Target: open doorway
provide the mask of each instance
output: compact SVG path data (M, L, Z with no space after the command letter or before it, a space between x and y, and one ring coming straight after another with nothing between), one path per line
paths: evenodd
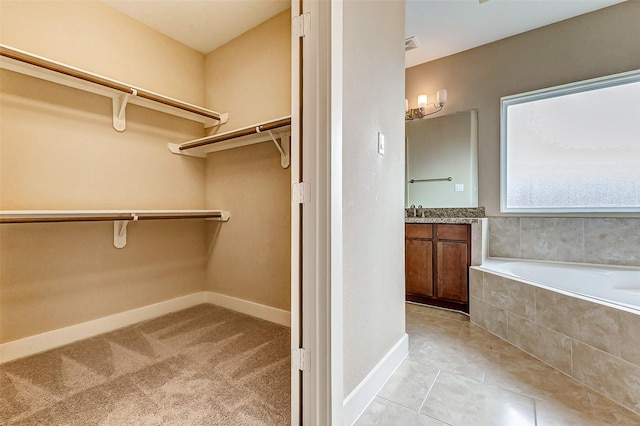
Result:
M231 212L230 222L210 224L200 221L157 221L131 224L127 246L119 250L105 243L104 234L111 235L110 223L25 224L3 229L2 325L11 324L12 331L2 333L3 347L16 347L24 340L40 334L82 329L101 323L86 334L74 334L73 339L91 337L109 330L106 322L123 326L128 322L159 316L165 308L170 312L211 304L292 327L290 350L300 347L300 281L293 271L299 264L300 205L291 203L291 184L300 181L300 152L294 135L291 139L291 165L283 169L280 155L271 140L209 154L205 160L175 156L167 150L167 144L201 137L202 127L133 106L127 108L128 129L118 133L110 127L111 101L3 69L3 82L14 102L2 111L20 121L3 121L3 128L20 135L11 146L3 137L3 158L10 166L3 170L20 178L17 182L39 183L47 197L38 197L33 188L18 184L15 198L3 193L2 205L12 209L109 209L129 205L146 208L222 208ZM44 4L3 6L3 14L14 23L3 34L3 41L77 67L83 66L108 77L130 80L138 86L166 87L170 96L212 106L222 103L229 120L217 130L222 133L295 113L291 105L291 12L284 12L229 42L200 62L197 54L100 4L58 3L57 9ZM20 166L27 161L10 147L29 146L31 154L50 149L39 168ZM170 314L168 328L156 328L163 333L173 333L182 325L196 323L193 319L178 319ZM112 340L95 346L111 357L123 346ZM43 21L36 43L29 39L27 21ZM287 363L282 365L292 377L292 389L300 389L299 376ZM99 39L97 33L114 27L131 29ZM283 50L274 50L275 43L265 37L273 31L283 41ZM82 45L87 39L95 51L119 52L111 55L94 55ZM64 21L72 21L65 30L44 24ZM205 92L201 99L198 69L202 66ZM56 388L48 402L69 397ZM269 66L261 65L256 50L270 59ZM87 27L80 39L74 21ZM31 265L32 274L19 267L23 260ZM294 390L291 410L300 412ZM137 61L129 57L131 52L146 52ZM219 316L195 310L202 319ZM58 361L68 359L68 352L58 352ZM48 133L60 136L56 141L42 136ZM26 373L20 373L14 381L20 384ZM190 338L205 329L195 327ZM144 37L158 44L145 45ZM207 329L217 322L204 322ZM19 131L26 127L36 133ZM285 50L287 59L278 59ZM80 373L86 370L73 363ZM240 58L250 58L237 66ZM26 304L17 305L20 296ZM260 357L259 344L254 355Z

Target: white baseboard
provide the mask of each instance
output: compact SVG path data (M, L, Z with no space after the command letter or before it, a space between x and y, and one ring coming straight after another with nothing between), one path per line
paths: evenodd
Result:
M83 339L92 337L140 322L194 306L199 304L206 303L206 292L199 292L193 294L165 301L97 319L5 343L0 345L0 363L6 362L52 349Z
M343 405L344 425L352 425L356 421L365 410L408 354L409 349L408 340L408 334L404 335L373 369L369 373L365 378L345 399Z
M0 364L13 360L49 350L83 339L89 338L143 321L155 318L173 312L185 309L204 303L212 304L286 326L290 326L290 312L212 292L203 291L116 314L13 341L0 344Z
M275 323L289 327L291 326L291 312L275 308L226 295L209 291L207 294L207 302L218 306L232 310Z

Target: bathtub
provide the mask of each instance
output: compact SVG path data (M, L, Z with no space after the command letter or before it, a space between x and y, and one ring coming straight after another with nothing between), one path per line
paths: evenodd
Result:
M489 258L479 266L472 266L469 271L470 321L575 379L579 382L640 415L640 314L640 267L579 264L515 259Z
M516 278L549 289L572 293L591 299L620 306L634 310L640 310L640 267L580 264L516 259L489 258L484 261L480 267L483 271L496 272L510 278Z

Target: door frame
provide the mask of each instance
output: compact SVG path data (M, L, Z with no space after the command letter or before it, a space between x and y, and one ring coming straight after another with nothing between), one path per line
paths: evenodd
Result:
M291 340L290 351L293 357L294 351L302 347L302 279L301 275L302 247L302 206L294 201L292 195L291 202L291 321ZM300 86L301 82L301 60L300 51L302 42L292 30L291 35L291 125L290 148L290 168L291 190L293 195L293 185L302 181L301 138L300 114L301 100ZM302 372L291 363L291 426L302 424L302 413L303 409L302 394ZM291 5L291 20L300 14L300 1L292 0Z
M310 368L302 372L292 370L292 425L343 425L343 397L342 301L342 41L342 1L292 0L292 18L309 13L309 31L301 38L292 30L292 158L300 158L299 163L292 162L292 183L304 182L309 193L302 205L292 205L292 349L303 347L310 355ZM293 406L300 403L300 411Z

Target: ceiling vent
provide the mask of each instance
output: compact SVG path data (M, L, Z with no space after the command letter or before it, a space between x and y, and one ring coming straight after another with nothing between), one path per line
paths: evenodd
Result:
M413 37L406 38L405 41L405 52L411 50L415 49L419 47L419 45L418 41L415 36L411 36Z

